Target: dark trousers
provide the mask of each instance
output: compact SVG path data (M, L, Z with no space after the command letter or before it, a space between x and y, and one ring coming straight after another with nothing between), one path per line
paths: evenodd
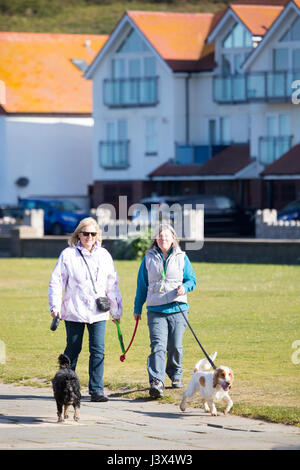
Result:
M64 353L71 359L71 368L75 371L78 358L81 351L84 331L86 325L89 333L89 351L90 355L89 360L89 394L98 394L103 395L104 391L103 381L104 365L104 354L105 346L104 342L105 334L106 321L101 321L91 324L69 321L65 321L67 344Z

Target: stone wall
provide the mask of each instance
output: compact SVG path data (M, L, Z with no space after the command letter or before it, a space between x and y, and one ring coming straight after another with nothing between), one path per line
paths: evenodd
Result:
M274 209L264 209L256 211L255 228L255 234L256 238L263 239L300 239L300 221L285 221L277 220L277 211Z

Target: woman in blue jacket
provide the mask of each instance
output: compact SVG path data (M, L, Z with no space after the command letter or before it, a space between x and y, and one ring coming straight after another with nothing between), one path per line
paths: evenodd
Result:
M149 393L151 397L156 398L162 397L165 383L165 373L169 376L173 388L182 388L182 362L183 352L182 341L186 323L177 305L177 301L186 315L188 310L187 293L193 290L196 285L196 278L190 262L186 254L180 249L176 234L173 228L168 225L161 225L152 245L143 259L138 274L136 295L134 305L134 317L141 316L143 306L146 301L151 352L148 358L147 365L150 386Z

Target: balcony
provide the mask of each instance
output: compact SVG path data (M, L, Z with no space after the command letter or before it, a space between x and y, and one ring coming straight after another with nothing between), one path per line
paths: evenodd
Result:
M125 169L129 167L129 140L124 140L122 141L100 141L99 146L99 162L100 166L106 169Z
M238 75L218 76L214 77L213 86L213 97L214 101L224 104L241 103L245 102L262 101L287 102L291 100L291 96L294 91L292 84L296 79L300 77L300 71L295 70L293 71L259 72L242 75Z
M158 104L158 77L144 77L142 78L114 79L105 79L103 85L103 97L104 105L115 108L126 107L154 106Z
M215 145L184 145L176 144L176 154L175 158L177 164L187 165L196 164L202 164L229 146L225 144Z
M277 137L259 137L259 159L260 163L266 166L271 164L289 150L292 146L292 136L281 136Z

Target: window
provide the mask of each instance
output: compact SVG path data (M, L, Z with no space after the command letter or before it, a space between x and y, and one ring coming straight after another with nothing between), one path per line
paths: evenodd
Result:
M253 46L252 41L252 37L248 30L240 23L236 23L232 30L225 38L222 43L221 60L221 70L223 77L232 74L241 73L241 66L250 52L251 52Z
M298 17L292 24L291 26L282 37L280 40L280 42L294 41L300 41L300 17Z
M222 117L210 118L208 120L208 141L209 145L226 145L231 142L231 138L230 119L227 115Z
M236 23L232 30L226 37L223 42L223 47L226 48L237 48L252 47L252 36L248 30L240 23Z
M300 69L300 48L298 49L294 49L292 52L292 70L296 70L299 71Z
M158 79L156 75L156 59L152 52L147 46L145 42L141 39L136 31L132 30L114 56L111 61L111 75L109 79L104 80L103 93L104 103L109 106L120 107L127 106L131 107L136 106L155 106L158 101Z
M120 47L117 52L120 53L135 53L140 52L149 51L149 49L146 44L140 37L136 31L132 29Z
M155 118L146 118L145 125L145 151L146 155L157 155L158 151L158 147L157 128L157 119Z
M270 137L285 136L289 136L290 134L290 116L287 114L276 114L272 115L268 115L267 118L267 135Z
M280 49L274 49L273 52L273 67L274 71L288 70L289 66L288 55L288 49L284 48Z
M100 154L100 165L107 168L124 168L128 167L129 163L128 145L127 134L127 122L124 120L117 120L113 121L106 121L106 140L100 142L100 146L99 150Z
M287 114L271 114L266 117L266 136L260 138L259 151L259 158L261 163L265 165L271 164L290 149L292 144L292 138L290 134L290 116Z

